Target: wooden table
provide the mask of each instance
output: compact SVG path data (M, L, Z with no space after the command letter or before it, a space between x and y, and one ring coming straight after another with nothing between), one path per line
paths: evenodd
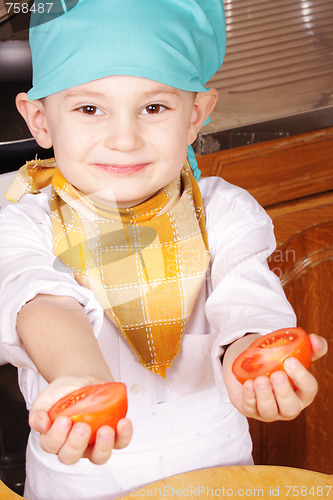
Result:
M257 499L257 498L270 499L274 498L291 500L295 498L312 500L321 499L333 500L333 476L322 474L315 472L285 467L263 466L234 466L230 467L211 468L192 471L163 479L140 488L121 498L129 500L136 498L145 499L170 497L171 498L228 498L232 497L236 498ZM12 491L0 481L0 500L19 500L24 498Z
M121 498L128 500L138 498L142 499L163 498L220 498L272 499L274 498L291 500L295 498L313 500L320 499L333 499L333 476L293 468L269 466L235 466L229 467L211 468L193 471L166 478L143 487Z
M15 493L11 490L1 481L0 482L0 500L22 500L23 497Z

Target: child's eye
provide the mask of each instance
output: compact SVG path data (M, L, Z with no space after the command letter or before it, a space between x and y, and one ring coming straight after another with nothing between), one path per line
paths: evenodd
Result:
M103 114L101 110L97 107L92 105L84 105L86 106L82 106L79 108L78 109L81 113L92 116L101 115Z
M166 109L166 107L160 104L151 104L147 106L142 110L142 114L151 114L149 115L157 114L161 112Z

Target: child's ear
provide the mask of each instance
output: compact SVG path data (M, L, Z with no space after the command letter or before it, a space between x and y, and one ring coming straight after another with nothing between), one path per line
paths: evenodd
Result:
M218 91L212 88L205 92L199 92L196 97L194 101L191 119L189 126L188 133L188 145L192 144L196 139L199 132L201 128L213 110L217 102L218 96Z
M19 112L23 117L32 135L40 146L46 149L52 147L52 142L46 121L44 103L40 100L31 101L26 93L19 93L16 98L16 106Z

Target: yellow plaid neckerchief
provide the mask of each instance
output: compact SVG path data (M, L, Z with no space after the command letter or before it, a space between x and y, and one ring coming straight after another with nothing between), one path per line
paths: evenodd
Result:
M164 377L178 351L186 323L191 314L207 270L210 258L209 254L202 197L187 161L179 178L173 181L153 197L139 205L128 209L122 209L100 206L68 183L57 168L54 159L30 161L21 168L6 194L8 200L17 201L27 192L35 193L52 182L51 209L54 250L56 256L73 271L76 279L80 284L92 290L108 316L119 328L146 368Z

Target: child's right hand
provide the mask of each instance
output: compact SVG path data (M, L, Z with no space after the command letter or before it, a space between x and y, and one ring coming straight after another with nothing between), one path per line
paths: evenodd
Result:
M97 432L95 444L88 447L88 443L91 430L88 424L81 422L77 422L73 426L69 417L58 417L52 425L48 415L48 411L54 403L67 394L82 387L103 382L100 381L71 376L61 377L49 384L47 388L42 391L33 403L29 416L29 423L32 429L40 433L40 443L42 448L47 452L58 455L59 460L63 463L68 465L76 463L83 457L88 458L93 464L104 464L110 457L113 449L120 449L126 447L130 442L132 435L132 425L130 420L126 418L122 419L118 422L116 437L114 430L109 426L103 426Z

